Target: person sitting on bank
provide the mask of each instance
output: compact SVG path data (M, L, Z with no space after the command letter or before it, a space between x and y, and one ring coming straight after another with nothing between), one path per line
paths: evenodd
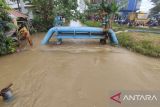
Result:
M33 46L33 42L29 32L25 26L25 25L22 24L19 29L20 30L18 30L21 36L22 36L21 39L23 39L27 40L30 46L32 47Z

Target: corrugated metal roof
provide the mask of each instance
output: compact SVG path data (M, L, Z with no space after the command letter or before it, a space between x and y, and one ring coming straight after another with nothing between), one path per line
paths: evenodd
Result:
M18 18L22 17L23 18L28 18L28 16L23 14L23 13L20 12L16 10L11 10L7 11L10 12L8 13L15 17Z

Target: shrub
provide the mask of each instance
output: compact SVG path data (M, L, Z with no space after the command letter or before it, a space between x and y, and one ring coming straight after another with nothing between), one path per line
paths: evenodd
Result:
M96 21L86 21L83 23L87 26L94 27L101 27L102 25L100 22Z
M0 33L0 56L3 55L15 52L16 50L16 45L12 38L10 37L6 37L1 31Z
M1 0L0 3L0 56L3 55L15 52L16 50L16 44L11 37L7 37L4 33L14 28L15 27L11 22L10 24L11 20L11 19L8 14L7 11L9 8L5 3L4 1L6 0Z
M137 40L131 36L127 33L122 33L118 35L118 39L121 46L126 47L126 48L139 53L150 56L156 57L160 57L160 45L155 45L153 41L145 39L145 38L141 40Z
M47 23L45 21L41 20L39 19L41 18L34 18L32 24L33 22L33 26L37 32L38 31L43 32L48 30L48 28L49 28Z

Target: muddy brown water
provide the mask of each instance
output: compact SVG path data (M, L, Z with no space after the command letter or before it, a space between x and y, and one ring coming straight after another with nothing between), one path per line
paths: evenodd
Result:
M151 58L138 54L134 53L122 48L118 48L107 45L101 46L97 40L65 40L63 45L57 46L52 44L45 46L41 46L40 43L44 35L43 33L41 34L35 34L33 40L34 38L34 48L32 49L28 46L21 52L14 54L5 56L0 58L0 89L12 82L14 84L12 88L13 89L14 97L13 101L7 103L2 101L0 98L0 107L109 107L109 92L114 90L118 91L125 90L138 90L142 91L146 90L153 91L160 90L160 59Z

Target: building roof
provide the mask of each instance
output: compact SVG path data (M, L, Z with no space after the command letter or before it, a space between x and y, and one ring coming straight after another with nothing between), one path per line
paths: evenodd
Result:
M28 18L28 16L16 10L12 10L14 9L8 11L11 16L17 18Z

